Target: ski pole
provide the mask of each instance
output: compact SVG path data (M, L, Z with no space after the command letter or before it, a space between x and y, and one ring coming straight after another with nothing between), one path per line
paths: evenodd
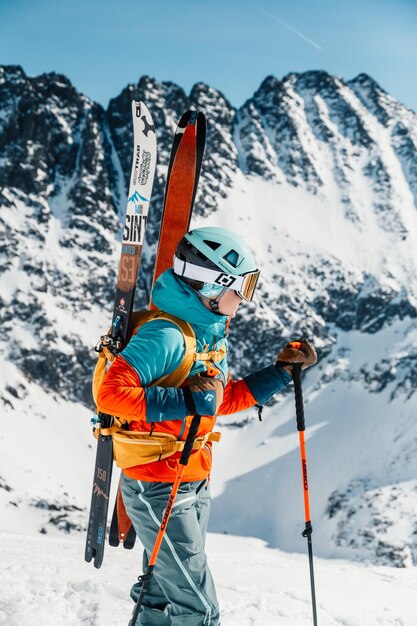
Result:
M313 561L312 538L312 529L310 510L306 453L305 438L304 439L305 425L304 410L301 380L301 363L294 363L292 372L294 385L296 415L297 429L299 432L300 450L301 460L304 497L305 519L305 529L301 535L307 539L308 549L311 589L313 620L314 626L317 626L317 617ZM298 348L302 345L298 342L291 342L291 347Z
M173 484L171 490L166 507L163 514L160 526L148 564L145 574L139 576L139 580L142 584L140 593L135 606L129 626L135 626L144 597L150 581L153 575L155 564L165 533L172 509L182 478L184 471L189 459L201 420L201 415L194 414L179 462L177 473Z

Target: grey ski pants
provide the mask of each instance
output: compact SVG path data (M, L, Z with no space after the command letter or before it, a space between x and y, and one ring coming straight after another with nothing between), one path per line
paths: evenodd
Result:
M156 563L151 583L147 590L136 626L219 626L219 611L215 588L205 553L205 541L210 508L210 495L208 481L181 483L175 501ZM172 485L169 483L136 481L123 475L121 489L127 512L144 547L143 568L146 569ZM136 601L140 591L140 583L136 582L131 589L131 598Z

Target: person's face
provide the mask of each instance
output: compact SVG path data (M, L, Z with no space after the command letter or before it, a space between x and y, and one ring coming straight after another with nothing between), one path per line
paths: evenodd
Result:
M237 292L229 288L221 298L219 302L219 307L218 312L231 318L235 317L237 310L243 299L237 294Z

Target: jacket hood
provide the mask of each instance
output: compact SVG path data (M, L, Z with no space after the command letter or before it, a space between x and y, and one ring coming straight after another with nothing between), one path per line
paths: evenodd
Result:
M222 337L226 335L227 331L227 323L230 317L223 315L216 315L205 307L199 299L197 295L187 284L182 281L173 273L172 269L168 269L160 275L155 283L152 293L152 301L157 307L165 312L184 320L194 325L209 331L215 336Z

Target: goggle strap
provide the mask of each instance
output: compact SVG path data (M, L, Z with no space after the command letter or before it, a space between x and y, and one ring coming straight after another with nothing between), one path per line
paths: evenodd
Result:
M174 256L174 260L173 269L175 274L189 279L207 283L215 284L223 287L237 291L242 291L245 280L245 276L237 276L188 263Z

